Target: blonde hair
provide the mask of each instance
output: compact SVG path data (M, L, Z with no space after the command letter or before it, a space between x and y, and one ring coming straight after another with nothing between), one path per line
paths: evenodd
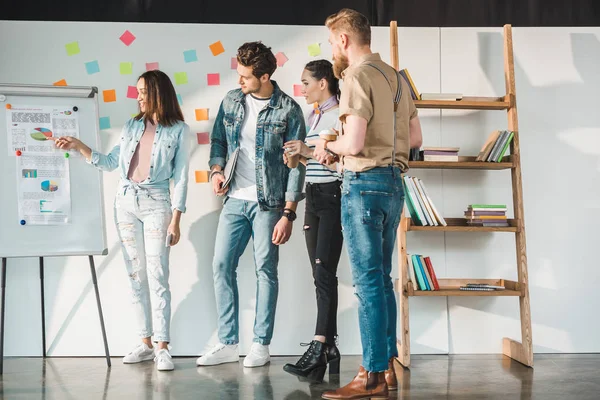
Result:
M325 22L326 27L332 31L344 33L354 38L359 45L371 45L371 33L370 24L366 16L355 10L347 8L345 8L329 16Z

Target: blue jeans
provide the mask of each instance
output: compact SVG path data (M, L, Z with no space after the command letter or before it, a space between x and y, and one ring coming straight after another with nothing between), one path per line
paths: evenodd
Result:
M397 167L379 167L364 172L356 173L349 171L344 171L342 191L342 225L349 256L356 295L359 301L358 311L363 355L363 367L369 372L380 372L387 370L389 358L397 356L396 339L396 322L397 316L396 301L391 277L392 257L396 239L396 233L399 223L404 200L401 172Z
M171 296L169 285L169 248L165 246L167 230L172 217L171 202L168 189L145 189L132 185L118 191L115 201L114 215L121 244L122 251L131 286L134 309L140 337L153 337L154 341L170 342Z
M239 343L239 302L236 267L252 235L254 248L254 256L257 280L254 331L254 342L269 346L272 338L278 292L278 272L279 248L272 243L272 235L275 226L282 216L282 210L261 211L257 202L227 198L220 216L216 237L213 271L218 319L218 335L221 343L230 345Z

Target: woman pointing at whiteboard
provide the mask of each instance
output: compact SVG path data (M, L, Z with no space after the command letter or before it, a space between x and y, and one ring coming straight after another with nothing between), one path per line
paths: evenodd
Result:
M78 139L71 137L52 138L60 149L79 151L90 164L104 171L111 171L118 168L121 177L114 205L114 214L123 254L132 290L132 297L142 342L123 359L123 363L136 363L154 359L159 371L175 369L167 346L170 341L171 298L169 286L169 247L177 244L180 238L180 218L185 209L187 193L189 153L188 140L189 130L179 106L174 87L166 74L157 70L143 73L137 82L139 113L125 124L121 134L120 142L106 155L93 150ZM175 182L171 200L170 179ZM153 348L152 337L157 344L157 349Z

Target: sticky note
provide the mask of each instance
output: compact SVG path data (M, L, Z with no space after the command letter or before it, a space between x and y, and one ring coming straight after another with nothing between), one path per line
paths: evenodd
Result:
M207 74L207 82L208 86L215 86L220 85L220 74L218 73L211 73Z
M113 89L109 90L104 90L103 93L103 98L104 102L115 102L116 100L116 91Z
M94 74L100 72L100 70L99 65L97 60L93 60L95 61L86 62L85 64L86 70L89 75Z
M209 181L209 171L195 171L195 179L196 183L208 183Z
M209 118L209 109L205 108L206 109L195 109L196 122L197 121L201 121L210 119Z
M152 62L150 63L146 63L146 71L157 70L159 69L159 63L157 62Z
M308 51L310 56L317 56L321 54L320 44L319 43L315 43L308 46Z
M127 46L130 46L131 44L136 38L129 30L126 30L120 37L119 39Z
M67 83L65 79L62 79L58 81L53 83L53 86L67 86Z
M231 69L235 70L236 69L237 69L238 64L237 59L236 57L232 57L231 60Z
M293 87L294 96L298 97L302 97L302 85L294 84Z
M188 50L183 52L184 58L184 60L186 63L193 62L199 61L198 60L195 48L191 50Z
M188 83L188 79L187 74L186 72L177 72L174 74L175 78L175 82L177 85L186 84Z
M138 95L138 92L137 87L133 86L128 86L127 92L127 96L125 97L132 99L137 99Z
M276 58L278 67L282 67L288 60L287 56L282 52L278 52L275 56Z
M123 75L128 75L132 74L133 70L133 63L131 62L121 62L120 65L120 74Z
M197 138L198 144L202 145L211 143L210 142L209 133L207 132L200 132L202 133L197 133Z
M100 117L99 120L99 124L100 130L104 130L112 128L111 127L110 117Z
M177 99L180 106L184 105L183 104L183 100L181 95L180 94L176 94Z
M209 46L210 49L213 55L216 56L224 52L225 51L223 46L221 42L219 41L217 41Z
M79 42L73 42L65 45L66 51L68 56L70 56L75 55L80 53L80 49L78 43Z

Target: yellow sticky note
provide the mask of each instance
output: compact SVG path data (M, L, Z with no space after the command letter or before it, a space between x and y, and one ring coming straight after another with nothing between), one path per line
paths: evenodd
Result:
M187 74L186 72L175 72L174 76L175 78L175 82L177 85L186 84L188 83L188 79Z
M315 43L308 46L308 51L310 56L317 56L321 54L320 44L319 43Z
M68 56L70 56L75 55L80 53L80 50L78 42L73 42L65 45L66 51Z
M123 75L128 75L132 74L133 71L131 70L133 69L132 62L121 62L120 65L120 74Z
M195 171L195 179L196 183L208 183L209 181L209 171Z
M195 109L195 114L197 122L198 121L208 120L209 118L209 109L205 108L206 109Z

